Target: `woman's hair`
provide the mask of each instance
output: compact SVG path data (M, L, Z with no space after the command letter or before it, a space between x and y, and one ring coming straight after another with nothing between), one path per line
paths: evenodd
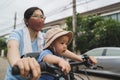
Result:
M28 8L25 12L24 15L24 19L29 20L27 19L31 19L30 18L34 12L36 10L40 10L42 12L43 16L44 14L43 10L37 7L30 7L32 8Z

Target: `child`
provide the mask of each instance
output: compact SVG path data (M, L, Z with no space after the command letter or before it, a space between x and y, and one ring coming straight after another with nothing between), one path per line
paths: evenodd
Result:
M55 28L48 30L46 34L46 37L44 49L41 53L38 59L38 62L44 61L50 64L57 64L60 68L61 66L62 71L66 72L64 73L69 73L69 72L71 69L70 65L67 61L62 58L62 56L75 60L80 61L82 62L82 58L79 56L67 50L67 45L71 42L73 35L74 34L70 31L66 31L59 28ZM54 80L54 78L50 76L46 75L42 75L40 78L40 80Z

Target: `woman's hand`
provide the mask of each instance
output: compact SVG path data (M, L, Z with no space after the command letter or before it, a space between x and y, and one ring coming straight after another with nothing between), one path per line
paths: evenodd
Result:
M41 73L40 66L36 60L34 59L36 58L25 57L27 58L22 58L18 60L17 61L15 65L17 65L18 66L20 70L20 74L24 77L27 77L31 71L32 73L31 80L36 80L40 77Z

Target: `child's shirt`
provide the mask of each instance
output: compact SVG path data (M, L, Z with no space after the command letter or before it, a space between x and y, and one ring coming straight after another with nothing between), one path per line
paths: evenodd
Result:
M43 50L40 54L39 59L38 57L38 62L42 62L43 58L47 55L50 54L54 55L53 54L50 50L46 49L47 50ZM41 75L39 79L40 80L54 80L54 77L53 77L49 75Z

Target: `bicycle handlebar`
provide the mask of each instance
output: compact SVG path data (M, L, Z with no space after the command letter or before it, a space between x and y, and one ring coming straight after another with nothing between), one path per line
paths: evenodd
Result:
M20 73L19 67L16 65L12 67L12 74L15 75L19 75ZM46 71L47 67L47 63L43 62L39 63L39 64L41 68L41 71Z
M63 76L64 74L59 67L56 66L51 64L45 63L45 62L40 62L39 64L40 64L41 70L42 72L44 72L44 74L47 74L47 73L52 73L52 74L49 74L55 77L60 77L60 76ZM87 55L84 55L84 58L83 58L84 62L70 62L70 64L71 66L76 66L76 65L85 65L86 67L89 67L92 66L91 62L90 62L89 57ZM12 73L13 75L19 75L20 74L20 71L17 65L16 65L12 67ZM23 56L23 57L28 57L29 56L31 57L33 55L33 53L29 53L29 55L26 56ZM38 55L34 57L37 57ZM44 71L45 71L45 72ZM56 75L57 74L57 75Z
M48 74L56 78L58 78L64 75L64 74L59 67L55 66L56 65L49 64L45 62L40 62L39 65L40 65L42 74ZM20 71L17 65L16 65L12 67L12 75L20 75ZM30 72L30 74L31 74L31 73ZM51 73L53 74L50 74Z

